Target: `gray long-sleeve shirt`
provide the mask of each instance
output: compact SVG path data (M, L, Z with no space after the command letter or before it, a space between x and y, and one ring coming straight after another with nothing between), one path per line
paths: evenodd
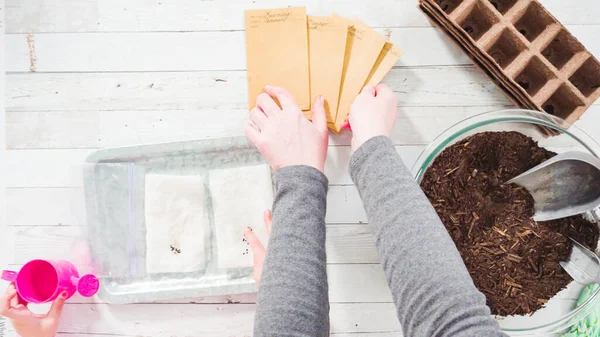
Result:
M350 173L361 195L388 283L390 287L404 335L408 337L431 336L473 337L478 336L503 336L485 303L485 297L475 287L455 246L433 208L402 162L388 137L376 137L363 144L350 159ZM254 331L256 336L327 336L329 332L329 312L325 246L325 219L327 178L316 169L303 166L282 168L276 172L276 196L273 208L273 225L261 281Z

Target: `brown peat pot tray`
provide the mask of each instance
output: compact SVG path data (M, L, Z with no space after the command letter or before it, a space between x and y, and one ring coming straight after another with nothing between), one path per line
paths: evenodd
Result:
M495 83L510 100L522 108L543 111L561 118L570 123L575 122L600 95L600 62L555 18L537 0L419 0L419 7L433 23L437 26Z

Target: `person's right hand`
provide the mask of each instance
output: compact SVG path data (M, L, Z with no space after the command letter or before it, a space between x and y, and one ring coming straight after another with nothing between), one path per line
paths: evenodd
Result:
M245 132L250 141L255 144L258 149L275 170L288 166L302 165L311 166L324 173L324 165L327 154L328 138L328 131L323 97L319 96L312 105L313 115L312 123L305 117L289 91L279 87L266 86L265 93L260 94L257 99L257 106L250 111L250 118L252 122L245 127ZM274 99L278 101L281 107L276 103Z
M363 143L372 138L378 136L390 136L393 127L397 118L397 100L395 95L391 89L385 84L380 84L376 87L368 86L364 87L362 91L355 100L350 109L349 120L352 129L353 135L351 146L353 150L357 150Z
M25 304L19 303L17 292L14 284L10 284L5 293L0 298L0 315L9 318L17 334L22 337L55 337L57 332L58 325L64 304L67 298L67 292L62 293L54 302L48 314L44 315L40 315L32 313Z

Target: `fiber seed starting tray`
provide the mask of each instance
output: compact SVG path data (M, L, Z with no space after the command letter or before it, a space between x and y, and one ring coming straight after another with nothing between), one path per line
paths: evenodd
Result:
M600 62L555 18L537 0L420 0L419 7L428 17L440 29L471 58L474 63L494 82L511 101L523 108L543 111L564 119L570 123L578 120L591 104L600 97Z

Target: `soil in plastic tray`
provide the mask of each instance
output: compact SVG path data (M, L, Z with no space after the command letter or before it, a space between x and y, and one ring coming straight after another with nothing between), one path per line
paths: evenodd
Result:
M594 251L598 241L598 227L579 216L544 222L535 222L532 217L534 213L534 201L526 190L516 185L504 185L503 183L556 155L538 146L534 140L518 132L486 132L473 135L445 149L427 170L421 183L422 188L437 212L457 247L477 288L486 295L487 303L494 315L517 315L532 314L573 280L558 264L569 255L571 247L569 236Z

